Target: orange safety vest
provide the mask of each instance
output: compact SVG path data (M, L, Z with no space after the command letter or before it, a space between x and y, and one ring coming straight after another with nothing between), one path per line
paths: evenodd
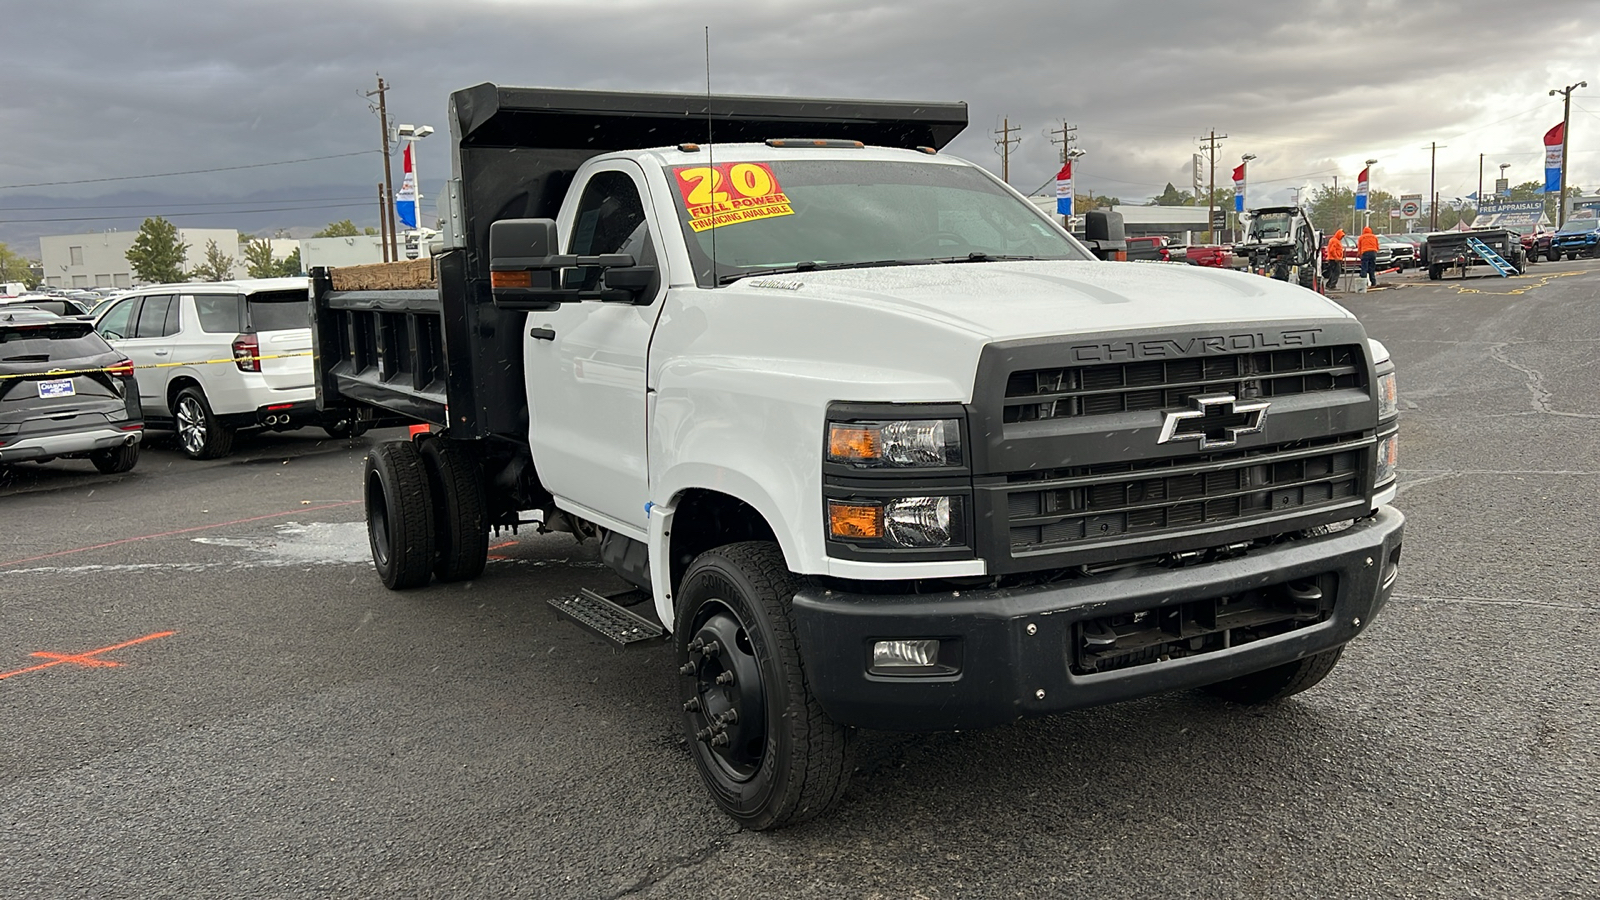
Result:
M1371 252L1376 253L1379 249L1379 240L1369 229L1359 236L1357 244L1358 252L1362 253Z
M1340 236L1336 236L1330 238L1324 255L1326 259L1342 261L1345 257L1345 249Z

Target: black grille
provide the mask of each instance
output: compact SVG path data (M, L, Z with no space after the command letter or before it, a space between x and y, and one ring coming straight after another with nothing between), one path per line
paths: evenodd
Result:
M1363 496L1361 487L1367 449L1358 436L1156 461L1108 464L1008 476L1007 507L1012 552L1090 545L1099 541L1156 535L1162 532L1332 506Z
M1152 360L1073 367L1019 370L1007 377L1004 423L1089 416L1135 411L1175 409L1187 406L1190 395L1230 393L1241 399L1270 398L1314 392L1365 387L1363 357L1358 346L1348 345L1169 360Z

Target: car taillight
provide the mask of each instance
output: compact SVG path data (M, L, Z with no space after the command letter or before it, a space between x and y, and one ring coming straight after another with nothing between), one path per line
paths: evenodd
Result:
M106 368L106 371L110 374L117 377L130 378L134 378L134 365L131 360L125 359Z
M240 371L255 372L261 372L259 342L256 334L240 334L232 344L233 355L237 366Z

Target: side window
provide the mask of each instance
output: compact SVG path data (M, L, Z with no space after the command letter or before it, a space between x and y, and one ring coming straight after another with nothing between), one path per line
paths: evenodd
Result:
M165 336L165 324L169 309L174 298L168 295L145 297L133 336L140 338L153 338Z
M105 338L113 340L122 339L132 336L132 321L141 301L140 297L133 297L117 302L100 320L96 330Z
M213 294L211 295L195 295L194 301L201 330L207 333L222 334L235 334L243 330L240 320L240 297L235 294Z
M641 199L633 179L623 171L599 172L591 178L585 187L575 217L568 252L575 255L593 255L628 253L634 256L636 263L645 265L654 264L654 251ZM602 269L582 269L580 278L575 286L586 291L598 288Z
M164 325L163 336L169 336L177 334L181 329L181 322L183 301L181 297L174 297L167 314Z

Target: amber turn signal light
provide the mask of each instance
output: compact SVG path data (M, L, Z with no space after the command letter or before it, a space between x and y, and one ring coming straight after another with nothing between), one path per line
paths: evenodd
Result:
M861 504L836 501L828 501L830 535L837 539L880 539L884 532L883 506L874 504Z
M876 460L880 455L879 428L872 426L830 423L829 436L829 458L839 461L861 461Z
M532 271L522 270L524 271L491 271L491 288L532 288Z

